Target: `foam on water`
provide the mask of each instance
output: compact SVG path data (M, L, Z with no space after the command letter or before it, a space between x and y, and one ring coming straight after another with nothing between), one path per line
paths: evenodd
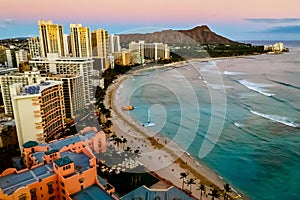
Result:
M224 75L234 75L232 76L237 75L241 75L245 73L237 72L224 71Z
M298 128L300 125L296 123L288 118L283 116L272 115L260 113L252 110L249 111L254 114L270 120L274 122L277 122L291 127Z
M244 79L245 80L238 80L239 83L243 85L249 89L257 92L266 96L271 97L269 96L273 96L276 94L272 93L268 93L268 90L264 88L267 87L271 87L275 85L268 84L256 83L250 82Z

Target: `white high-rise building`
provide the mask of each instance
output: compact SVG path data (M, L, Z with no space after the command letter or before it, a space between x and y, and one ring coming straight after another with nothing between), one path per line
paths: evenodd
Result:
M66 114L66 118L75 118L80 111L85 108L85 102L83 81L83 77L74 75L66 75L42 74L38 71L34 72L18 73L0 76L0 80L1 86L2 97L4 104L5 114L11 116L13 115L13 112L11 96L9 88L12 85L18 83L25 86L33 84L38 84L45 81L49 80L62 81L63 83L63 95L65 104Z
M28 52L24 50L20 50L15 52L16 54L16 59L18 68L19 66L19 64L23 62L27 62L28 60Z
M64 47L65 55L68 56L71 54L71 47L70 36L69 34L65 34L63 35Z
M32 58L39 57L40 57L41 53L40 55L40 45L39 38L37 37L33 37L28 39L29 52Z
M92 83L91 76L92 76L93 64L93 60L92 58L64 57L59 57L58 54L47 54L49 55L45 58L37 58L33 59L29 62L32 67L33 68L37 68L37 69L46 71L48 73L58 74L71 75L81 76L83 81L82 86L83 84L84 98L85 104L88 105L94 99Z
M25 87L20 84L15 84L10 86L10 90L14 113L14 117L16 124L17 134L20 147L21 145L28 141L46 142L56 138L60 135L65 125L64 121L65 119L65 109L63 95L63 91L62 82L56 81L48 81L39 84L35 84L26 86Z
M7 65L8 68L17 68L17 62L16 57L15 50L11 48L12 49L6 49L6 53Z
M111 54L117 52L121 52L120 39L119 35L110 34L109 37L109 53Z
M39 20L38 22L40 39L41 55L42 57L46 57L48 53L57 53L61 56L65 56L65 52L63 38L63 30L62 25L54 24L53 25L51 20Z
M78 57L83 58L88 57L86 58L92 57L92 48L91 37L90 28L86 27L82 27L82 25L80 24L70 24L70 36L72 52L72 57Z
M136 42L131 42L129 45L129 49L131 56L131 63L134 64L143 64L144 62L144 41L139 41L138 43Z

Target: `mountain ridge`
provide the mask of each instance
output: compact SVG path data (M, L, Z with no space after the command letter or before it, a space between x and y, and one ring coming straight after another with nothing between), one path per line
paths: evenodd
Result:
M172 29L142 34L143 33L125 34L120 34L120 40L122 44L127 44L133 41L138 41L143 40L146 42L160 42L168 44L179 44L184 45L184 44L188 45L197 44L222 44L226 45L231 44L235 44L239 43L229 39L217 34L210 29L207 25L200 25L202 26L197 26L193 28L185 30L172 30Z

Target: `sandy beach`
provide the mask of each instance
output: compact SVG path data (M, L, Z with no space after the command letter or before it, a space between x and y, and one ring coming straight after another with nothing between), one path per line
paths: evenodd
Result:
M192 185L192 195L199 200L201 191L197 190L200 183L206 185L206 194L209 193L212 185L222 191L225 181L216 173L203 164L198 162L191 156L185 152L174 142L164 137L158 133L153 132L135 121L128 115L127 111L122 110L123 105L119 105L117 100L119 94L118 90L123 81L130 78L131 74L121 76L108 88L105 99L105 104L107 108L111 107L113 125L112 129L119 137L124 136L128 141L127 145L133 149L138 149L141 151L141 155L138 159L150 172L154 172L156 174L162 179L170 182L179 188L182 186L182 179L180 179L180 173L185 172L189 174L188 179L192 178L196 179L196 185ZM148 68L137 70L133 74L137 74L142 71L151 69L155 69L165 67L183 67L186 61L164 66L155 66ZM238 194L236 192L229 194L233 198L240 199ZM211 197L204 195L202 199L211 199ZM189 190L190 186L185 185L185 189ZM207 61L209 59L203 59L203 61Z

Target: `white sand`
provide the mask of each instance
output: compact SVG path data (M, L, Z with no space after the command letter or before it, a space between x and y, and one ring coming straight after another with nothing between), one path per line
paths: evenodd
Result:
M213 171L202 164L197 162L189 155L181 150L178 145L159 134L151 132L150 130L134 121L126 112L131 112L129 111L124 111L120 108L125 105L119 105L117 99L118 99L116 91L123 81L129 78L129 75L123 75L116 80L115 83L108 88L105 103L106 107L112 107L112 119L113 125L112 129L119 137L121 136L126 137L128 141L126 145L130 147L134 150L138 148L141 150L141 157L137 159L150 171L155 172L160 178L171 182L180 189L182 184L182 179L180 179L180 173L185 172L189 173L188 178L196 178L196 185L192 185L192 195L199 200L200 195L200 191L196 189L201 181L206 184L206 193L210 193L210 184L216 185L219 189L223 189L224 180L223 180ZM150 142L149 137L153 136L163 148L159 149ZM177 162L179 157L186 165L181 165ZM182 65L184 62L173 64L174 67ZM203 199L211 199L210 196L203 195ZM154 66L156 67L151 67L151 69L164 67L162 66ZM230 195L233 197L237 196L237 192ZM134 72L134 74L144 70L148 70L149 68ZM190 186L185 185L185 189L189 190ZM208 180L203 180L204 176Z

